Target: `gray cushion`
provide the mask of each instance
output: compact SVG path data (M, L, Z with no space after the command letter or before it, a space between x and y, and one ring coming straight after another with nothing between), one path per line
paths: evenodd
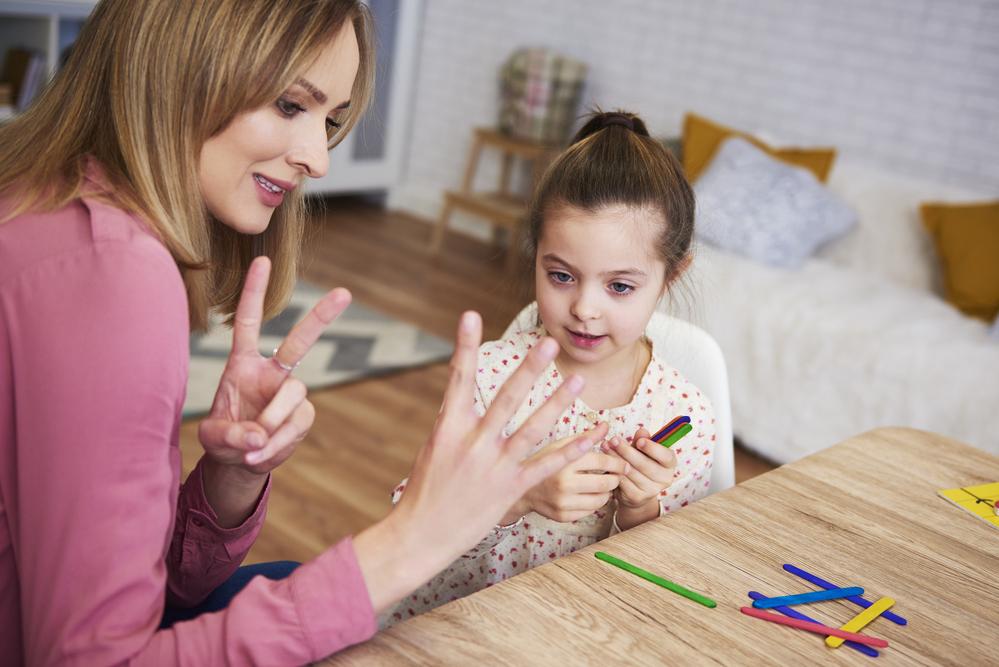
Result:
M740 137L730 137L722 143L709 165L696 182L697 212L696 233L699 238L721 248L782 268L795 268L825 243L843 235L857 224L857 214L844 202L827 189L808 170L780 162Z

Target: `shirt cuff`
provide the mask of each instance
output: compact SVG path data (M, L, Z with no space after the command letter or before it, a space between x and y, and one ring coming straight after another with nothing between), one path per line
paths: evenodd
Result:
M271 477L269 473L263 490L252 513L238 526L227 528L218 525L218 516L208 501L204 490L203 469L203 457L188 477L183 488L182 508L186 511L186 536L199 542L224 543L231 558L246 553L250 548L264 522L271 484Z
M353 547L352 537L347 537L314 559L298 567L290 577L293 600L312 653L312 660L317 661L350 645L365 641L373 636L377 629L377 621L369 593Z

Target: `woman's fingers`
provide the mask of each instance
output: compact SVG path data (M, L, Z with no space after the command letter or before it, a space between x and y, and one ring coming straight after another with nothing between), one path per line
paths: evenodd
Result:
M256 421L266 430L268 434L273 434L289 417L300 404L307 398L307 387L301 380L289 376L281 384L269 403L257 417Z
M255 465L267 462L275 466L284 461L290 454L296 444L306 436L314 421L315 415L315 408L308 400L300 402L288 420L272 433L264 448L246 454L245 461L248 465Z
M474 393L474 386L478 357L478 350L481 340L482 323L480 315L473 311L467 311L461 315L457 332L455 349L449 364L449 378L437 426L442 429L443 442L465 436L470 427L463 428L464 420L473 413Z
M555 340L545 337L534 346L518 368L502 386L483 418L481 433L498 438L502 429L514 415L538 377L557 355L559 347ZM561 387L532 415L511 440L508 446L513 448L515 457L518 452L525 453L531 442L535 445L547 433L555 419L571 402L572 398L582 387L582 378L571 381L571 386ZM540 424L543 420L545 430L540 433Z
M276 351L274 357L282 368L293 367L300 362L322 334L326 327L341 314L350 305L352 297L349 291L343 288L336 288L325 295L310 311L301 321L296 324L282 342Z
M267 289L271 265L269 259L265 256L261 256L254 259L249 267L235 315L233 329L233 342L231 355L240 355L258 352L259 335L263 314L263 306Z
M217 456L226 458L229 463L238 463L246 452L258 450L264 446L268 439L268 435L260 425L253 422L234 422L224 419L217 419L207 418L200 423L198 429L198 438L205 448L214 452Z

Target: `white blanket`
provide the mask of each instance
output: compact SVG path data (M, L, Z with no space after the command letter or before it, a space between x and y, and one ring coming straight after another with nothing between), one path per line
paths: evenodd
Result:
M694 290L677 305L663 307L702 326L715 337L725 353L730 375L734 433L747 445L778 464L791 461L878 426L909 426L943 434L999 455L999 342L988 336L988 324L962 316L956 309L926 291L889 282L883 277L813 258L799 271L777 269L701 244L688 283Z

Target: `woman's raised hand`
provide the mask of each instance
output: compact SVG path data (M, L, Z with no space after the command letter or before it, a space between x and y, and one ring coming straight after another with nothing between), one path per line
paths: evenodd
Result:
M263 305L270 273L270 260L265 257L257 257L250 266L235 316L233 331L233 344L208 417L199 424L199 438L208 456L222 464L240 467L252 473L263 474L277 467L292 454L298 442L304 438L314 421L315 409L306 397L306 385L292 376L291 372L321 335L326 326L342 313L350 303L351 297L347 289L337 288L326 294L286 337L272 357L263 357L257 348L263 316Z
M507 439L502 431L526 397L532 385L557 354L559 345L548 337L536 344L515 373L507 380L482 418L475 413L473 397L482 324L477 312L465 312L460 323L444 402L430 438L418 455L405 493L389 518L401 539L399 546L410 549L410 567L419 570L420 584L477 543L529 489L590 451L594 443L604 437L606 425L583 434L565 446L528 458L533 447L547 436L558 416L566 410L582 388L582 378L572 376Z

